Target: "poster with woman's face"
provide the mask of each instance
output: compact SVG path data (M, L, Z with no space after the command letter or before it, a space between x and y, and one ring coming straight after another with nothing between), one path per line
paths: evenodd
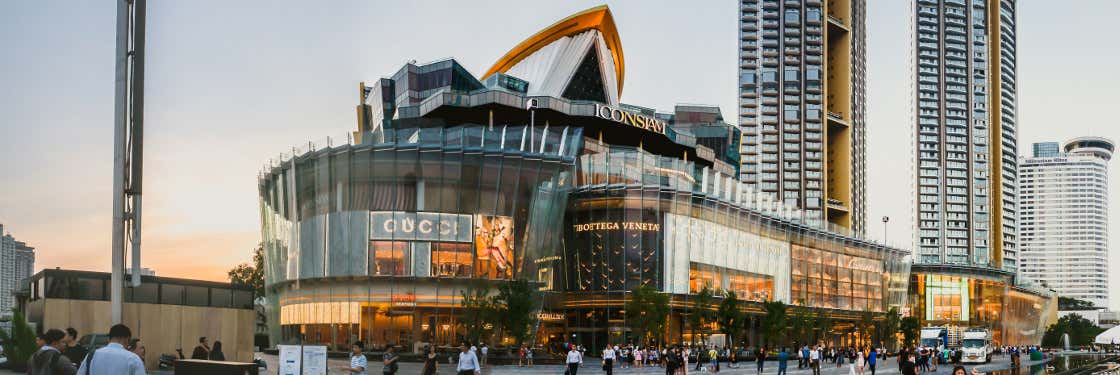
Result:
M512 277L513 248L514 244L512 218L501 216L475 215L475 241L477 260L482 261L489 261L488 271L493 270L494 274L490 277L499 278L508 278Z

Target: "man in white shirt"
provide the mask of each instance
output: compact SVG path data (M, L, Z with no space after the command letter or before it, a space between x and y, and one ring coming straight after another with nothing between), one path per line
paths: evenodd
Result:
M78 371L79 375L146 375L143 361L134 353L124 348L131 339L131 330L123 324L118 324L111 327L109 331L109 339L110 343L106 346L90 352L82 362Z
M810 365L813 375L820 375L820 366L821 350L820 346L818 346L811 350L809 355Z
M568 375L577 375L578 370L581 366L583 362L583 357L581 353L574 344L567 355L566 362L568 369Z
M483 343L481 346L480 350L481 356L481 364L484 368L486 366L488 358L488 348L487 344Z
M465 341L460 347L461 351L457 367L457 375L481 375L481 368L475 351L468 349L468 345Z

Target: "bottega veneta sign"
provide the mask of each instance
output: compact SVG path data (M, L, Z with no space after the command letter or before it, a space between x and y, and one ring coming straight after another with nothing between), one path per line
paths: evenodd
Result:
M572 229L576 232L594 231L617 230L655 231L660 231L661 225L657 223L631 222L592 222L594 223L574 224Z
M666 122L655 118L609 106L595 103L595 115L600 118L643 129L663 135L666 134Z

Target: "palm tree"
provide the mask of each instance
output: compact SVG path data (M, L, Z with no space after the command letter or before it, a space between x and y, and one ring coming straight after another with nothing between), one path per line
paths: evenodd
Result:
M692 299L691 310L687 318L690 328L693 332L692 337L692 342L696 344L698 338L702 340L703 329L705 324L713 320L713 312L710 308L714 298L714 294L710 286L706 284Z
M766 313L761 322L761 327L763 335L763 343L768 346L778 340L787 329L787 307L782 301L768 301L763 303L763 307Z
M725 293L725 297L719 306L716 313L717 319L721 332L727 336L727 340L730 345L734 346L734 334L742 329L744 324L744 316L740 307L740 301L733 291L727 290Z

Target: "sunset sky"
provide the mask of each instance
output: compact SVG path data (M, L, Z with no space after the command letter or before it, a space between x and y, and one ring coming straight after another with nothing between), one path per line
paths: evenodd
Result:
M295 146L352 130L358 83L390 75L411 59L423 62L453 56L477 75L523 38L561 18L604 2L582 1L331 1L329 5L315 1L149 1L148 27L143 263L159 275L224 280L227 269L246 260L260 237L256 179L264 163ZM0 223L14 236L37 248L37 269L56 267L105 271L109 264L115 9L110 2L0 1L0 177ZM1019 1L1019 150L1029 150L1030 143L1094 134L1120 141L1120 128L1106 111L1115 107L1120 77L1113 19L1120 5L1109 0L1084 0L1071 7L1045 1ZM665 110L681 102L719 104L728 122L737 121L737 0L712 1L607 1L618 24L626 57L625 102ZM883 238L882 215L891 217L886 239L909 249L911 240L910 137L909 5L905 0L870 0L869 5L869 229L872 236ZM1120 277L1113 277L1114 304L1120 304ZM1114 250L1112 270L1120 262ZM1113 245L1120 238L1113 228Z

